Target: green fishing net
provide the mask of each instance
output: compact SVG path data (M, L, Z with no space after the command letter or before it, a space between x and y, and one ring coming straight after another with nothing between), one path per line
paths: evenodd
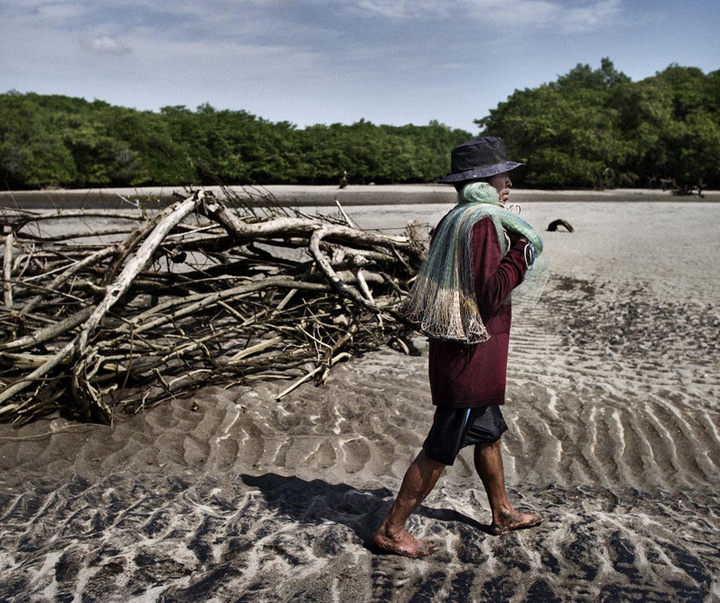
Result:
M528 239L529 243L525 251L525 260L528 266L524 282L514 289L507 303L533 304L537 301L548 278L548 263L542 255L543 247L542 241L534 229L517 215L503 206L495 189L483 181L466 185L459 194L458 203L438 225L427 259L418 274L415 284L401 307L401 311L426 334L431 338L471 344L481 343L490 338L481 317L475 296L474 270L472 264L472 228L480 219L491 218L497 233L502 255L506 255L511 245L507 232L517 233Z

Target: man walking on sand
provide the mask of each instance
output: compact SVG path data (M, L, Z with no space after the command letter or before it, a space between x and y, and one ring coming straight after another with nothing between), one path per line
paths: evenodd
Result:
M533 272L545 272L532 267L542 251L542 241L532 227L505 207L512 185L508 172L523 164L507 160L502 140L494 137L479 137L458 146L451 153L451 172L438 182L453 184L458 192L458 203L439 223L430 246L428 257L401 311L429 337L429 373L432 401L436 408L433 423L421 450L406 472L399 492L389 512L373 536L373 542L383 550L413 558L425 557L435 551L435 543L415 539L405 528L408 517L431 492L445 467L452 464L462 447L474 445L474 465L487 493L492 515L491 534L498 535L539 525L544 520L539 514L519 512L513 507L506 492L500 439L507 426L499 409L504 403L511 318L510 297L524 289L534 289L538 296L545 278L525 278Z

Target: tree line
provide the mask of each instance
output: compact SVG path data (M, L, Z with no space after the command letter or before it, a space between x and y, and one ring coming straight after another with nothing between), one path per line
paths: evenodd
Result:
M6 189L77 187L228 184L337 184L343 176L351 183L407 183L432 182L449 171L449 150L474 134L433 121L424 126L376 125L364 120L350 125L336 124L299 128L289 122L271 122L244 111L218 110L205 103L193 111L183 106L164 107L158 112L142 111L58 95L21 94L13 91L0 95L0 186ZM720 70L705 75L700 69L673 65L652 77L636 82L616 70L609 59L603 59L599 70L581 64L552 83L517 91L476 123L482 134L503 136L511 155L528 165L512 175L516 185L541 188L586 188L670 186L681 191L695 187L720 188Z
M587 65L579 65L556 81L531 89L516 91L486 117L475 122L484 130L504 138L506 145L528 168L513 173L515 184L535 188L565 188L666 187L681 193L700 188L720 189L720 70L705 75L700 69L673 65L652 77L636 82L617 70L609 59L604 58L599 69L593 70Z
M157 113L114 106L99 100L92 102L76 98L10 92L0 96L0 185L7 189L159 185L256 184L290 183L309 184L337 183L344 177L354 183L430 182L447 171L448 150L469 137L470 133L433 122L426 126L378 126L363 120L351 125L316 125L301 129L288 122L271 122L244 111L217 110L206 103L193 111L183 106L164 107Z

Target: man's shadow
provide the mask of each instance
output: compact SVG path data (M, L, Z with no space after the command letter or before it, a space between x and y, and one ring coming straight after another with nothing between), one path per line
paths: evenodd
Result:
M277 513L302 523L317 524L329 522L345 525L355 532L366 548L375 552L380 551L372 542L372 535L385 516L394 499L394 493L387 488L381 488L369 490L359 490L345 484L332 484L320 479L309 481L293 476L283 476L271 473L258 476L243 474L239 476L245 484L260 491L268 505L275 508ZM414 514L436 520L450 522L459 522L489 534L489 526L452 509L434 509L421 504Z

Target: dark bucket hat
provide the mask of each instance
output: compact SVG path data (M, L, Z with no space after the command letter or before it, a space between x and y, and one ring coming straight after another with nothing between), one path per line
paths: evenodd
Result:
M487 136L474 138L454 148L451 152L451 172L437 181L441 183L448 183L452 184L469 180L485 178L512 170L524 164L507 160L505 148L503 142L500 138Z

